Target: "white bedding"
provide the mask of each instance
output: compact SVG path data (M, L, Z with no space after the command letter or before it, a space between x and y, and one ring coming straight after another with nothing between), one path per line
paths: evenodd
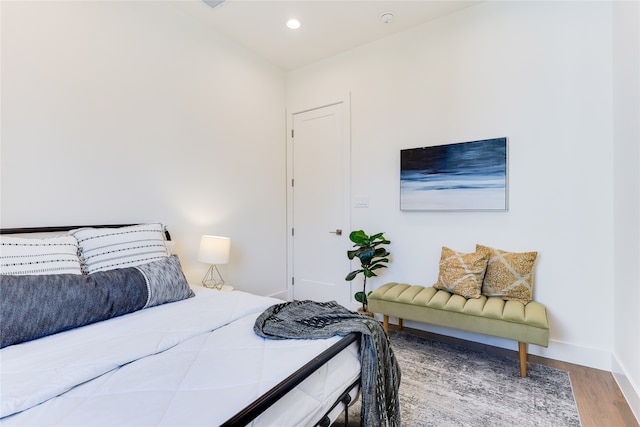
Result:
M0 412L2 425L219 425L339 339L319 340L265 340L255 335L252 328L255 318L268 307L282 301L239 292L220 292L194 286L196 297L140 311L113 319L0 350ZM359 376L360 366L357 347L352 345L256 420L253 425L286 426L315 424L343 390Z

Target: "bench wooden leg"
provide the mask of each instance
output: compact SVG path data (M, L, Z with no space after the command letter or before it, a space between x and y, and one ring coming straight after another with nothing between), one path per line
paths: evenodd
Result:
M383 327L386 333L388 334L389 332L389 315L383 315ZM402 331L403 329L403 319L398 318L398 323L399 331Z
M527 344L523 342L519 342L518 345L519 354L520 366L520 374L523 379L527 376L527 365L526 367L527 359Z

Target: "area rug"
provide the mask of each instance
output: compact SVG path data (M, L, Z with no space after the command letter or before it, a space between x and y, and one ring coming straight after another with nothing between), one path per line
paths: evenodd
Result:
M468 427L486 426L497 427L565 427L581 426L580 420L568 372L538 364L528 363L528 378L520 378L518 360L511 358L487 354L460 346L434 341L404 332L391 332L392 347L401 368L402 378L399 392L403 426ZM359 426L359 400L349 410L349 426ZM342 419L333 425L344 425Z

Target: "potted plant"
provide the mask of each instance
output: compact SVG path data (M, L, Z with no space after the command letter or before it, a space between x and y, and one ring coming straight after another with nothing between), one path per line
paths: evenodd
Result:
M356 256L360 261L360 268L349 273L344 280L351 281L361 273L364 275L362 291L356 292L353 297L362 304L362 308L358 310L367 313L367 294L366 289L367 279L376 276L375 270L382 268L388 268L385 264L389 262L388 256L390 253L382 246L392 243L384 237L382 232L369 236L362 230L357 230L350 233L349 238L353 242L356 249L347 251L348 259L353 260Z

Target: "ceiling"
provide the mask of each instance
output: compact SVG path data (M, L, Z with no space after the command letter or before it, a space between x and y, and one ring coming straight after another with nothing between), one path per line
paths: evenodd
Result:
M269 0L195 0L172 2L175 6L198 19L211 28L222 33L286 71L298 68L373 41L441 17L478 3L480 1L384 0ZM296 17L303 24L299 30L288 29L285 24L288 19ZM384 12L393 12L392 23L384 23L380 18Z

